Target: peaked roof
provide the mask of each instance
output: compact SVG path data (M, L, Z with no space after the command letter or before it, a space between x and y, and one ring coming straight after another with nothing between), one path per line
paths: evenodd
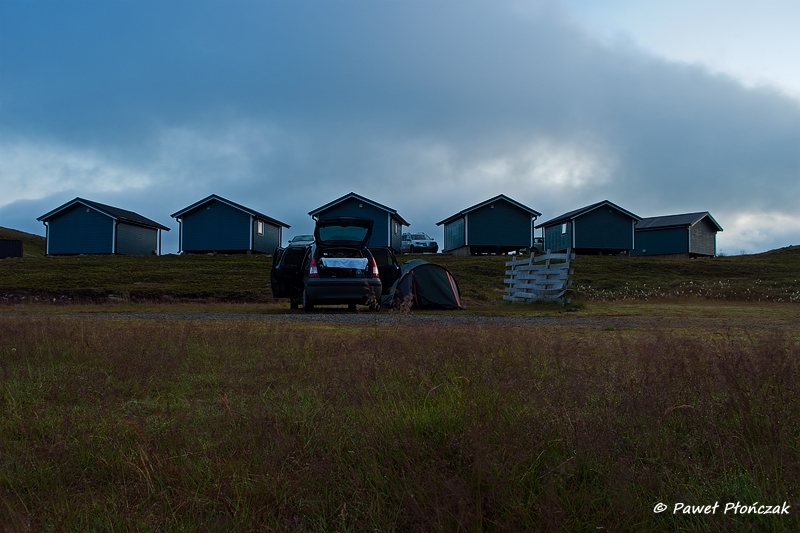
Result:
M707 217L717 229L717 231L723 231L723 229L710 214L709 212L699 212L695 213L691 213L642 218L636 225L636 230L654 229L658 229L674 227L682 227L693 226L703 219Z
M594 204L565 213L557 217L544 222L543 222L535 227L539 228L569 221L596 209L606 206L610 207L638 221L642 218L626 210L607 200L603 200Z
M105 215L115 220L152 228L170 231L170 228L162 225L137 213L92 201L77 197L72 200L38 218L39 221L45 221L52 218L62 211L71 207L77 204L81 204L100 212Z
M478 209L497 201L505 201L510 204L527 212L537 219L542 214L502 194L501 194L488 200L472 206L457 213L441 221L436 223L436 225L441 225L462 217L466 214L470 212Z
M274 225L290 228L290 226L264 214L231 201L212 193L211 195L171 215L171 217L178 219L187 213L194 210L211 201L217 201L242 211L250 215L264 220Z
M402 225L411 226L396 210L384 205L352 192L349 193L310 212L308 214L313 217L335 205L340 203L349 199L355 199L361 202L371 205L387 212L396 217L400 221Z

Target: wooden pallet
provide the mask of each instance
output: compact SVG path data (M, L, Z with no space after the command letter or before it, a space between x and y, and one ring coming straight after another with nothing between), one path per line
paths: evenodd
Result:
M572 291L570 288L572 284L571 276L574 271L569 262L575 259L575 254L568 249L567 253L559 254L548 253L535 257L533 252L529 258L513 260L505 263L507 269L505 283L507 285L503 299L512 302L552 301L561 299L566 303L570 303Z

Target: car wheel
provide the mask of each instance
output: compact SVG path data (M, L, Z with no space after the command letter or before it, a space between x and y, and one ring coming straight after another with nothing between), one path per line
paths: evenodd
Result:
M304 288L302 298L302 303L304 311L308 312L312 311L314 307L313 302L309 299L307 295L307 292Z
M380 302L378 302L370 304L369 309L374 312L380 311L381 307L381 306Z
M409 253L414 253L414 251L415 251L413 246L412 245L409 249Z
M298 309L299 305L299 303L297 299L295 298L290 298L290 309Z

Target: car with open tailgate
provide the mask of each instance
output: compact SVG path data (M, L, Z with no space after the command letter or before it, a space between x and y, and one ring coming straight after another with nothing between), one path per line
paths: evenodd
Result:
M305 311L312 311L316 305L345 304L352 310L358 305L368 305L371 310L379 310L384 286L388 288L399 277L400 269L391 250L381 248L372 250L368 246L373 226L373 220L357 217L329 217L318 220L314 232L314 241L304 246L291 246L276 251L271 278L272 292L275 297L289 298L291 309L302 305ZM287 260L288 252L293 255ZM302 259L296 260L302 252Z

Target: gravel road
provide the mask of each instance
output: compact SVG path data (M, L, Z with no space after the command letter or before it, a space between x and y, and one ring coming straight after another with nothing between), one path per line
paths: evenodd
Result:
M380 325L452 327L477 326L484 327L577 326L584 327L662 329L687 328L723 328L727 327L746 328L779 328L798 329L798 322L765 317L755 320L751 317L662 317L622 316L581 316L580 312L569 312L547 316L484 316L453 312L415 314L352 312L335 309L313 313L294 312L280 313L143 313L129 312L107 313L70 313L66 308L63 313L12 312L0 313L0 321L3 317L50 318L63 318L87 320L99 319L157 321L234 321L358 325L365 326Z

